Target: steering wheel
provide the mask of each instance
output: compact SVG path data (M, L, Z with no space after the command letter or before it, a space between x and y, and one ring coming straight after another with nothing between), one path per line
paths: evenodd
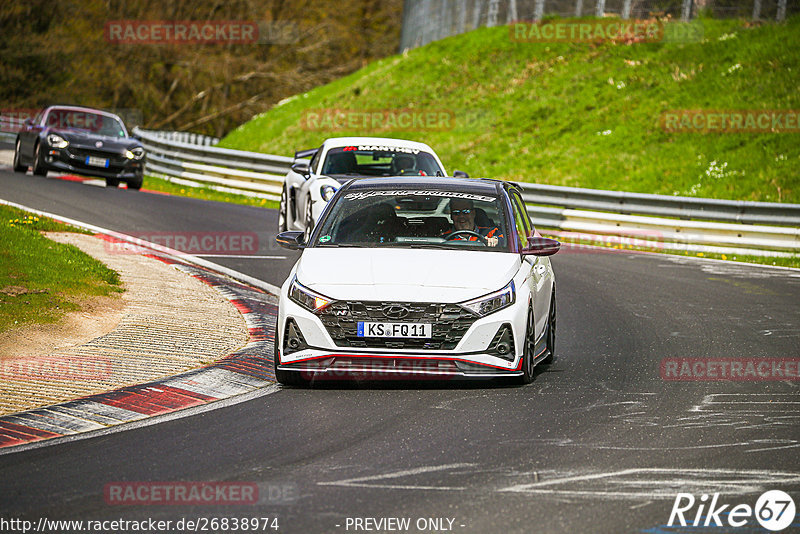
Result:
M476 232L469 230L458 230L449 234L445 239L447 241L453 240L457 236L462 234L467 235L478 237L482 244L488 245L488 239L484 236Z

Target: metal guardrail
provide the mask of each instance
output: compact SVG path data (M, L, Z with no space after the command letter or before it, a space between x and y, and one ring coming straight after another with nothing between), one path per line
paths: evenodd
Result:
M789 204L709 199L611 191L522 183L523 197L536 227L555 229L557 234L576 240L589 240L603 236L624 236L630 244L660 248L765 255L790 255L800 253L800 204ZM147 151L146 172L159 174L174 182L190 186L200 186L278 201L285 175L295 159L288 157L233 150L188 142L204 143L203 136L182 138L169 133L142 130L137 128L133 132L141 138Z
M16 139L17 133L24 125L24 120L17 117L12 117L0 115L0 139L7 141L14 142Z
M290 157L279 156L227 149L188 142L194 140L203 143L208 139L204 136L192 138L187 136L186 141L179 141L174 133L156 132L135 128L133 133L140 138L147 152L145 173L150 174L159 174L176 183L192 187L201 186L223 191L272 200L279 200L284 178L294 160Z

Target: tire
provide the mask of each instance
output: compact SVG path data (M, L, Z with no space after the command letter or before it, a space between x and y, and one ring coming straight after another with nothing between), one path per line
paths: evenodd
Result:
M276 382L277 382L283 385L300 386L307 384L307 382L303 377L300 372L284 371L278 369L278 335L277 324L276 324L274 344L273 345L273 366Z
M534 361L535 356L534 352L535 348L535 326L533 312L529 307L524 344L523 342L522 370L523 374L518 379L518 383L525 385L530 384L533 380L535 366Z
M143 184L143 178L142 176L138 176L133 180L129 180L126 182L128 189L136 190L140 190Z
M16 140L15 149L13 163L13 170L16 172L26 173L29 166L20 164L20 144L21 144L19 139Z
M107 178L106 181L106 187L113 188L114 188L118 187L120 183L120 179L115 179Z
M34 156L33 167L32 171L34 175L46 177L48 171L44 166L42 159L42 156L40 152L40 147L41 143L37 142L35 148Z
M284 232L288 230L288 193L287 195L286 185L283 186L281 194L279 211L278 232L280 233Z
M305 228L304 232L305 236L305 242L309 244L311 235L314 229L314 222L312 214L312 203L310 194L306 201L305 210Z
M548 316L547 331L547 339L546 344L547 356L541 362L548 365L554 362L555 356L556 317L556 299L555 286L551 296L551 304Z

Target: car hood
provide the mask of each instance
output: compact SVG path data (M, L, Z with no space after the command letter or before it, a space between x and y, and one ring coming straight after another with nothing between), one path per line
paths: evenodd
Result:
M135 139L127 137L115 137L100 135L99 134L75 129L50 129L48 133L53 133L61 136L75 146L95 148L98 141L104 143L102 148L111 150L116 149L122 150L129 149L142 145L139 141Z
M318 248L305 249L297 265L296 276L300 283L328 297L339 300L378 300L452 303L471 299L502 288L514 277L520 266L520 258L517 254L500 252L412 249L394 249Z

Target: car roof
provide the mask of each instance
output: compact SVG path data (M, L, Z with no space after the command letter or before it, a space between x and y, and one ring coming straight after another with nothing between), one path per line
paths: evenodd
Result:
M360 145L379 146L383 146L387 145L391 146L424 150L428 152L433 152L433 150L429 145L419 142L407 140L391 138L371 137L339 137L337 138L330 138L324 141L323 146L327 148L336 148L346 146Z
M505 187L507 183L499 180L443 177L428 177L415 176L411 177L385 177L361 178L353 180L344 186L348 191L358 191L367 189L381 189L402 188L446 190L475 193L494 194L498 193L498 187Z

